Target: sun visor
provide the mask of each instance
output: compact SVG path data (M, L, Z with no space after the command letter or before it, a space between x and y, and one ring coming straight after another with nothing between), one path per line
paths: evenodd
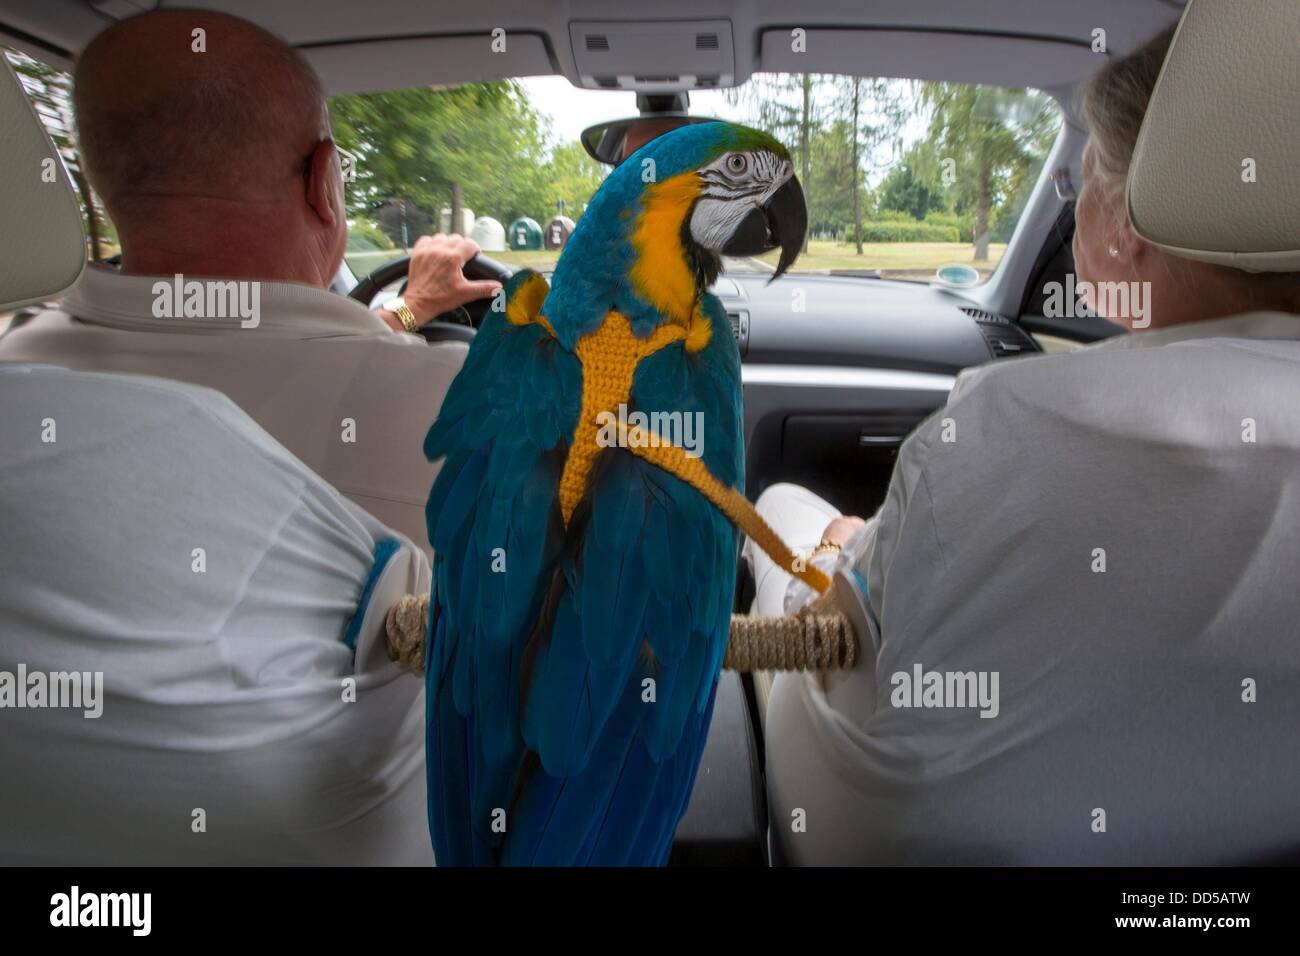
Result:
M818 29L785 28L765 30L762 35L760 69L765 72L801 73L813 68L817 72L880 77L900 77L939 81L1021 87L1029 75L1040 88L1073 84L1100 66L1105 56L1093 52L1088 42L1013 37L957 32L886 29Z
M502 31L498 33L389 39L301 46L298 50L318 72L329 94L360 93L434 85L450 85L556 73L543 38L537 33Z

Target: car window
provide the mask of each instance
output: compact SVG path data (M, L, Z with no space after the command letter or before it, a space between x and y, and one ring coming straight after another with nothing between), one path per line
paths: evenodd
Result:
M809 245L792 270L930 281L944 264L965 263L986 280L1000 260L1060 126L1060 111L1050 96L1030 90L817 74L758 74L736 90L693 92L692 112L747 123L772 133L790 148L809 204ZM631 96L574 89L560 77L337 97L330 103L337 137L354 164L348 199L353 228L347 262L358 276L403 253L421 232L452 230L452 205L459 209L460 232L473 235L488 255L517 266L549 270L607 170L584 152L575 125L635 113ZM777 251L758 258L725 260L727 271L763 273L774 269Z

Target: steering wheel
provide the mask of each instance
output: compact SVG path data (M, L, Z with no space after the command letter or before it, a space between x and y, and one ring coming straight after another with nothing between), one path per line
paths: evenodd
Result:
M491 297L477 300L436 316L418 330L427 341L471 341L491 305ZM358 282L347 295L369 308L379 292L399 279L403 280L409 275L410 257L403 257L378 267ZM468 280L494 280L504 284L514 273L514 269L479 253L467 261L461 270ZM404 280L400 290L405 291L407 285Z

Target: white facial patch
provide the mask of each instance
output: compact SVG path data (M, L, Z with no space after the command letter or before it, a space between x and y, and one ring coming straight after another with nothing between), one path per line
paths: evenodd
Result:
M702 247L716 252L722 249L746 216L755 209L759 209L794 175L791 161L780 159L767 149L754 152L726 153L698 172L704 184L691 216L690 227L692 238ZM743 169L739 169L738 157L743 161Z

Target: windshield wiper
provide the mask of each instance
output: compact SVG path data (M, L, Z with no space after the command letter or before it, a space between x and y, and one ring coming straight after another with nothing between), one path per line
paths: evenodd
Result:
M884 279L885 277L881 269L830 269L827 274L834 276L877 279Z

